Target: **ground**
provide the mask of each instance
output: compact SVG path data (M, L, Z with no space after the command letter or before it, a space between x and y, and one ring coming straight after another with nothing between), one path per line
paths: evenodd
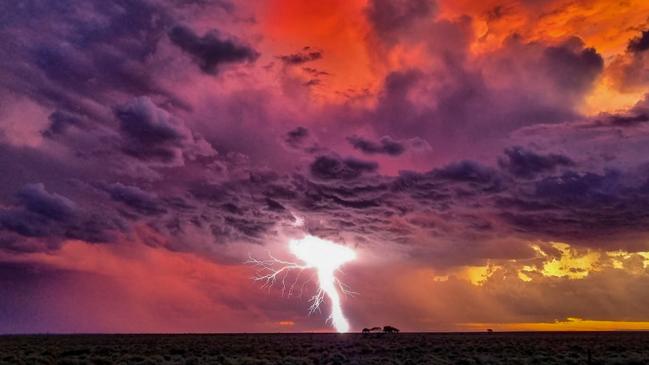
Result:
M649 364L649 332L613 333L433 333L423 334L413 333L364 335L358 334L256 334L208 335L56 335L0 336L0 364L256 364L490 364Z

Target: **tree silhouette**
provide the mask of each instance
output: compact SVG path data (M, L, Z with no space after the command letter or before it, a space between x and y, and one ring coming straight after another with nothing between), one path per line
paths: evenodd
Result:
M400 330L394 327L390 326L384 326L383 328L383 332L386 333L399 333L400 331Z

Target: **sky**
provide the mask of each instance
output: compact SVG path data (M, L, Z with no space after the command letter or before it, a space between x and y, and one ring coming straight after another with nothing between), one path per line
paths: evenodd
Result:
M19 0L0 2L0 333L137 332L278 332L329 331L326 301L321 312L307 314L313 282L304 281L304 292L288 295L277 286L268 288L253 280L258 268L246 262L251 258L291 258L288 241L311 235L353 248L357 257L336 274L354 293L340 299L353 330L390 324L406 331L566 330L649 329L649 97L649 2L642 0L334 0L318 1L284 0L239 1L223 0Z

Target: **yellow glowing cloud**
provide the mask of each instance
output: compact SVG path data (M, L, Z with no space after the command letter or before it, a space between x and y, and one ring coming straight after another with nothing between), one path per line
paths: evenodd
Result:
M630 108L638 102L644 96L644 91L634 92L620 92L616 90L610 81L605 78L600 81L586 98L581 109L583 112L589 115L595 115L602 112L613 112Z
M484 266L467 266L462 269L457 276L460 278L470 281L474 285L483 285L495 271L499 269L499 266L489 264Z
M593 270L600 256L600 253L587 250L584 252L579 252L571 247L570 245L563 243L552 243L553 247L561 252L561 257L558 259L552 259L544 264L542 272L544 276L567 277L573 279L577 279L585 277Z
M536 253L536 258L524 260L490 260L484 265L461 266L441 272L437 272L428 269L424 270L428 279L437 282L445 282L452 278L465 281L477 286L482 286L490 280L495 274L499 272L506 276L511 274L524 282L529 282L542 278L557 278L575 280L584 279L594 272L599 272L605 269L612 269L623 270L631 274L638 275L649 273L649 252L604 251L585 248L577 248L566 243L556 242L550 242L529 245Z
M649 266L649 252L639 252L631 253L624 251L612 251L608 252L583 248L577 249L566 243L552 242L543 248L537 244L530 245L542 262L536 265L523 265L518 268L518 277L523 281L529 282L533 280L533 274L539 274L545 277L553 277L573 279L581 279L586 277L592 272L599 271L605 268L624 270L633 273L643 273ZM553 254L548 254L549 249L555 251Z
M519 274L522 280L527 281L533 280L527 275L532 272L537 272L547 277L564 277L572 279L580 279L586 277L592 271L597 269L600 256L599 252L586 249L579 250L572 248L569 244L557 242L551 242L550 247L560 253L558 257L552 257L537 245L530 245L537 252L539 256L547 259L542 265L540 269L529 265L523 266Z
M470 282L472 285L481 286L496 272L502 268L501 266L490 263L485 264L487 265L463 266L453 269L442 275L436 274L433 270L427 269L422 270L422 274L427 275L427 277L436 282L444 282L448 281L452 278Z

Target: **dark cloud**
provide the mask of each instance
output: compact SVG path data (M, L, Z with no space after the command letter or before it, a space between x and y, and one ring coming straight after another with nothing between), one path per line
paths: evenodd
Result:
M347 138L348 142L356 149L367 154L384 154L392 156L397 156L402 154L406 149L403 143L394 140L388 136L384 136L377 142L372 141L358 136L352 136Z
M357 178L364 174L375 172L378 168L378 164L374 162L364 161L352 158L341 158L335 155L328 155L326 156L319 156L310 164L310 172L315 177L324 180L345 180Z
M309 137L309 130L304 127L300 126L293 129L286 133L284 137L284 141L288 147L295 149L303 148L305 144Z
M175 235L181 237L185 232L198 230L207 233L214 243L248 242L263 243L264 235L271 233L274 228L292 219L292 216L285 206L295 199L297 193L292 185L285 181L281 181L277 175L272 173L257 173L244 180L227 182L223 184L196 184L190 191L192 200L198 208L183 214L176 212ZM185 242L179 242L179 249L184 248ZM202 250L209 249L209 246L198 248Z
M113 200L120 202L132 208L138 212L145 215L157 215L167 211L161 206L161 203L155 193L145 191L135 186L130 186L119 183L115 183L107 186L103 189L110 195Z
M200 184L191 189L191 195L181 209L170 205L138 188L130 187L127 191L137 193L125 203L143 214L163 206L169 214L149 224L171 235L180 249L187 243L181 238L195 230L207 233L215 243L244 241L261 242L279 226L292 222L293 214L305 218L307 230L313 234L340 239L341 234L363 241L409 244L421 243L421 235L433 237L440 242L461 242L466 240L486 242L499 236L560 240L593 247L616 247L630 247L638 242L624 241L629 234L644 232L647 218L642 207L649 202L648 176L637 178L625 173L610 172L605 174L578 170L573 161L551 154L538 154L515 147L506 150L500 170L472 161L461 161L424 172L403 172L397 177L377 175L377 164L331 155L318 156L314 159L307 174L283 175L259 171L244 179L216 184ZM452 259L457 264L466 263L482 251L471 251ZM565 170L561 175L546 176L559 167ZM606 242L595 240L599 236L606 237ZM435 244L428 249L435 251Z
M642 31L641 35L634 38L629 41L627 48L628 51L632 53L638 53L643 52L649 49L649 30L645 30L647 31Z
M642 207L649 201L649 194L646 185L633 184L631 179L619 172L611 171L603 174L569 171L559 176L548 177L536 182L530 191L513 190L509 200L500 201L509 209L505 209L500 213L514 228L523 232L552 239L560 239L584 245L600 245L609 247L622 244L631 248L638 243L626 236L646 232L646 225L649 218Z
M55 246L63 239L79 239L91 242L108 242L114 240L114 232L123 228L122 222L114 217L107 211L101 217L82 209L73 201L61 195L48 192L42 183L26 185L17 192L16 196L17 204L11 207L0 209L0 226L4 231L24 237L39 237Z
M183 103L155 80L152 64L158 43L171 19L168 9L146 1L120 1L108 2L95 0L89 1L65 0L54 3L30 0L29 1L6 3L0 40L4 45L0 51L0 85L20 95L25 95L37 102L62 111L84 115L98 121L104 121L110 114L105 105L112 105L116 96L125 93L158 95L178 104Z
M599 120L595 123L598 125L602 125L627 126L633 126L642 123L649 122L649 115L644 113L640 113L642 114L630 115L614 114L607 116L604 121Z
M563 241L593 247L637 247L644 244L640 241L627 239L632 235L639 235L646 231L647 216L643 208L649 201L649 176L641 175L640 180L632 174L611 171L604 174L578 170L573 162L558 155L534 155L525 150L521 159L510 160L506 173L472 161L458 162L423 173L403 172L397 177L358 173L346 166L341 158L319 156L312 165L311 176L294 177L293 182L285 186L293 193L276 198L281 204L309 221L312 217L321 222L316 225L308 225L310 230L325 236L335 236L342 232L376 242L395 242L414 244L422 233L446 242L468 239L486 242L500 235L507 235L514 240L518 234L527 239L532 237ZM560 166L566 171L556 176L543 176ZM504 158L510 159L511 153L522 150L513 147ZM409 223L398 227L394 225L395 219ZM536 180L529 180L530 173L540 178ZM510 166L516 173L509 172Z
M52 138L63 134L71 128L76 128L83 129L87 128L88 123L82 116L68 112L64 111L56 111L49 116L50 124L49 126L43 133L44 136Z
M487 11L486 16L488 21L496 21L504 17L506 13L506 8L502 5L497 5Z
M286 210L286 209L283 205L272 199L268 198L266 200L267 208L271 210L272 211L282 212Z
M199 6L203 8L210 8L215 7L220 8L225 11L231 14L235 11L235 5L231 1L225 0L174 0L174 2L181 6L190 6L195 5Z
M421 244L422 235L438 241L419 253L436 252L441 263L447 258L456 264L463 264L475 259L482 251L468 251L459 256L437 246L441 242L486 242L499 236L560 240L593 247L621 245L629 234L645 232L649 217L643 211L649 200L649 176L635 177L627 173L611 172L604 174L577 170L577 165L551 154L537 154L515 147L506 150L500 170L472 161L461 161L424 172L403 172L396 177L380 175L376 163L340 157L332 154L315 157L307 173L286 175L260 170L251 170L249 176L216 183L197 180L190 184L187 194L173 195L147 185L114 183L100 186L115 203L102 207L103 218L99 219L62 196L48 192L41 186L28 186L16 196L17 205L2 210L0 221L4 230L20 237L81 238L103 243L111 231L129 232L128 225L119 225L112 212L117 212L170 238L165 247L181 250L209 251L210 243L249 242L262 243L280 227L293 221L294 214L307 220L305 229L313 234L339 239L353 237L360 242L386 242L408 245ZM561 175L546 176L558 166L565 171ZM622 248L637 243L628 240ZM597 241L596 237L606 237L606 242ZM199 236L201 245L194 245ZM159 244L154 237L150 244ZM532 181L529 176L541 177Z
M418 70L406 70L402 71L395 71L388 74L385 79L382 93L380 96L380 101L374 113L379 124L380 132L391 132L401 137L410 136L417 133L417 129L421 128L425 128L425 124L431 124L433 121L432 117L425 115L433 112L430 110L425 110L417 111L414 104L408 97L411 91L417 89L421 84L423 76L422 72ZM420 129L419 133L424 131Z
M328 76L332 75L328 72L311 67L303 67L302 70L307 73L315 77Z
M615 113L604 113L594 119L588 126L603 127L611 126L624 127L633 127L644 123L649 122L649 94L645 94L644 98L636 103L633 107L626 111Z
M497 171L473 161L461 161L450 164L442 168L432 170L432 175L440 179L461 182L470 182L480 184L487 184L491 185L498 182Z
M47 219L61 221L65 221L74 217L77 211L75 203L64 197L55 193L48 193L42 183L25 185L17 194L19 201L27 210L41 215Z
M628 44L626 53L618 55L611 61L607 68L607 75L617 89L623 92L632 92L645 91L649 83L649 53L645 51L649 50L649 31L643 31L640 35L630 40Z
M304 47L302 51L295 53L287 55L283 55L276 57L279 59L286 65L299 65L321 59L323 56L323 50L316 50L309 47Z
M322 82L322 80L318 79L311 79L307 81L303 84L303 85L308 87L320 85Z
M205 140L195 137L189 128L180 120L156 105L148 97L138 97L121 106L116 107L114 111L115 115L119 121L120 129L125 137L124 149L128 154L144 160L155 160L167 163L183 163L183 156L204 155L211 155L214 151Z
M542 155L518 146L505 149L505 157L500 159L498 162L501 168L518 177L525 178L531 178L536 176L537 174L554 171L557 167L566 166L573 166L574 162L569 158L565 156L557 154L552 154Z
M215 74L219 72L221 65L236 63L253 62L259 57L259 53L249 46L233 39L226 38L216 30L212 30L200 38L193 30L183 25L177 25L168 31L168 35L171 41L182 50L190 55L199 66L204 73Z
M542 70L547 73L548 79L554 82L558 90L569 90L580 95L589 90L592 86L596 78L600 75L604 68L604 61L601 55L593 48L583 48L583 42L579 39L572 39L559 46L552 46L545 49L543 55L543 65L546 69Z

